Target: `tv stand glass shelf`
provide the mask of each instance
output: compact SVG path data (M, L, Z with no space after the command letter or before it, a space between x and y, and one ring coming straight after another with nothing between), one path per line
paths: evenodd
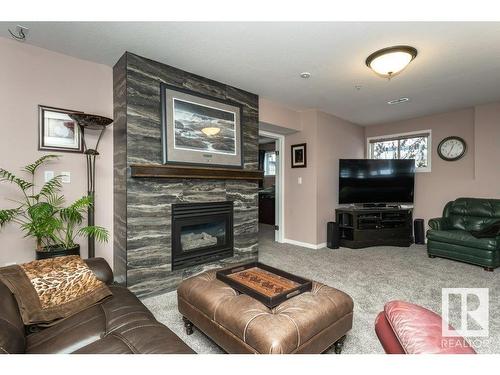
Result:
M369 208L349 207L336 209L336 220L339 226L340 242L340 246L351 248L360 248L372 246L403 246L408 247L413 243L412 228L412 208L377 207Z

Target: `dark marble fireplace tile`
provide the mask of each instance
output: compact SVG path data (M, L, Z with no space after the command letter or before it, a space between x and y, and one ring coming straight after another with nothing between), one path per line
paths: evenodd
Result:
M221 98L226 98L226 86L222 83L197 75L190 73L174 67L170 66L133 54L128 54L128 72L134 72L146 82L152 80L159 84L161 82L174 86L187 88L203 94Z
M126 128L127 124L126 113L127 108L126 95L126 54L117 63L113 69L113 80L114 102L113 116L114 120L113 133L113 174L114 228L113 244L114 270L115 280L121 284L126 284L126 235L127 231L126 224L126 173L127 169L126 160L127 157L126 152L127 130Z
M235 201L235 208L242 207L251 207L255 208L258 204L258 187L257 183L244 181L226 181L226 191L227 199Z
M129 215L128 222L129 229L138 231L142 231L144 227L148 227L164 231L169 230L170 222L169 218L171 205L166 203L165 205L149 206L151 205L137 205L133 207L129 207L128 211ZM133 235L133 231L128 234Z
M227 99L237 102L247 108L247 109L258 113L258 95L239 89L235 88L231 86L226 86L226 95Z
M129 72L132 71L143 72L141 73L145 75L145 79L151 78L160 81L164 81L165 77L169 77L169 79L173 79L179 76L179 80L175 83L180 84L182 83L182 75L183 71L179 69L173 67L167 66L170 68L167 74L165 74L165 69L166 65L144 57L131 53L127 53L128 60L127 61L127 67ZM180 73L173 73L175 69Z
M115 200L115 236L119 237L115 242L115 268L127 276L127 285L139 296L151 295L175 289L181 280L204 270L253 260L257 260L257 209L258 199L256 183L246 181L141 179L131 179L129 169L131 163L161 163L160 100L160 83L191 89L199 93L240 103L243 108L242 120L244 168L254 170L258 167L258 96L239 89L126 52L114 68L115 122L114 131L115 135L114 150L115 159L114 172L115 189L121 196ZM216 262L177 271L171 271L171 204L183 202L208 202L234 200L234 257Z
M194 75L185 76L183 87L201 94L210 96L216 98L223 99L223 100L227 98L226 93L226 85L217 82L200 76Z
M182 201L183 192L185 188L182 180L141 179L135 179L129 178L128 182L127 203L128 207L135 205L147 205L151 206L174 203Z
M248 232L244 233L240 233L235 237L234 244L235 254L243 252L250 252L256 250L258 247L258 242L256 239L257 233Z
M161 132L158 122L143 117L134 111L133 112L129 111L128 118L129 130L128 137L130 150L128 152L131 157L131 151L135 152L140 155L147 151L141 148L145 144L140 142L154 142L155 144L148 144L148 149L152 148L152 149L161 151L161 144L157 145ZM156 162L160 162L159 158Z
M183 185L182 202L189 203L213 202L220 201L226 201L226 190L224 181L216 180L184 180Z
M167 253L164 243L152 243L145 247L133 249L128 249L128 259L127 264L129 268L133 268L138 269L152 267L160 265L166 265L170 266L171 260L170 254Z
M256 235L258 231L257 227L258 221L257 214L256 210L251 210L254 212L249 212L244 214L245 216L238 217L237 214L235 220L236 224L234 227L234 234L238 236L249 233L255 235Z
M258 242L256 239L257 233L254 233L248 232L246 233L240 233L234 241L234 245L235 251L236 253L240 252L244 252L253 251L250 249L253 249L257 244L258 246Z
M182 274L172 273L170 265L161 265L159 266L144 268L129 268L127 276L128 288L137 295L141 297L158 294L166 291L167 290L174 290L182 280Z
M170 268L171 262L170 254L167 254L165 250L165 246L161 244L152 244L147 247L140 248L136 249L128 249L127 254L127 268L144 269L154 266L163 265L168 265Z

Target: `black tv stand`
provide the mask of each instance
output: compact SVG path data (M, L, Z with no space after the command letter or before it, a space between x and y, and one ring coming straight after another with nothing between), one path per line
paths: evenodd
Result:
M351 248L360 248L372 246L401 246L408 247L413 243L412 228L412 208L389 207L385 205L382 207L375 207L371 208L359 207L352 207L336 209L336 220L339 226L340 240L340 246Z
M369 203L358 206L353 206L353 209L364 209L379 208L384 209L389 208L394 209L399 209L401 206L397 204L377 203Z
M385 203L366 203L361 207L366 208L386 208L387 206L387 204Z

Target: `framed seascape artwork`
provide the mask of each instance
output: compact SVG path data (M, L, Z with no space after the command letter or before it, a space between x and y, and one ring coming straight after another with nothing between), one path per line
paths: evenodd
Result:
M291 146L291 167L294 168L303 168L307 167L307 156L306 143L302 143L304 144L296 144Z
M242 107L237 103L227 100L223 100L199 94L189 90L161 84L162 122L162 140L163 164L169 163L239 168L243 167L242 128L241 124L242 114Z
M45 106L39 105L39 150L83 153L83 144L82 131L76 122L70 118L68 114L73 113L81 113L81 112Z

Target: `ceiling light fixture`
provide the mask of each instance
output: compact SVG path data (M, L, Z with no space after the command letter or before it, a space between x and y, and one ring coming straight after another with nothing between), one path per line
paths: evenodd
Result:
M206 128L202 128L201 130L205 135L209 136L213 136L218 134L219 133L221 129L217 127L204 127Z
M414 47L402 45L385 48L377 51L371 54L366 60L366 65L379 75L390 78L399 73L417 56L417 51Z
M307 79L311 77L311 73L307 72L302 72L301 74L300 72L300 77L304 79Z
M410 101L408 97L402 97L402 98L391 100L386 103L391 105L394 104L398 104Z

